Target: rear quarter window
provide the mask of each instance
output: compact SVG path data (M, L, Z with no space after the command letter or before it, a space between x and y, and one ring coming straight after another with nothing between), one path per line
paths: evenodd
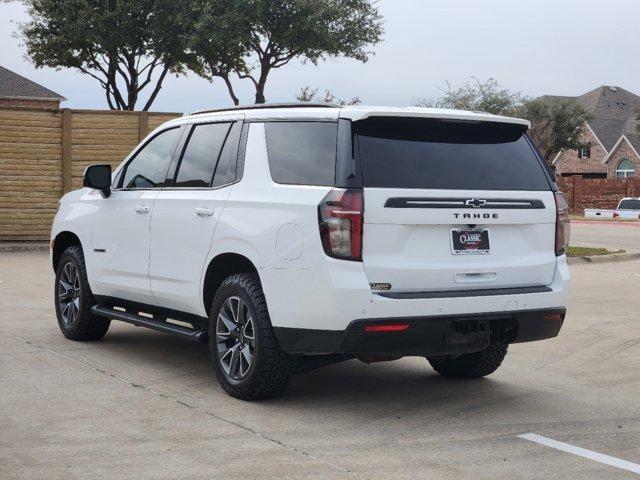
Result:
M528 141L522 127L508 124L459 122L424 119L371 118L357 123L358 140L363 172L363 183L365 187L421 189L502 190L520 190L540 191L552 189L543 165Z
M335 179L337 134L337 122L270 122L265 124L267 146L269 163L272 178L276 183L306 185L333 186Z

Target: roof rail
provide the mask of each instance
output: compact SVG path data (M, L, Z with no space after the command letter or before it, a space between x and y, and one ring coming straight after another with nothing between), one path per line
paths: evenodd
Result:
M286 102L284 103L268 103L260 104L242 105L231 107L199 110L191 113L188 115L193 115L209 113L215 113L228 111L249 110L279 108L341 108L341 105L325 102Z

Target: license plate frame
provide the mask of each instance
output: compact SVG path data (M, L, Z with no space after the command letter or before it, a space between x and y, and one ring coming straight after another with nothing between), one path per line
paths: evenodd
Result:
M491 254L490 235L488 229L456 228L450 229L450 239L451 251L453 255L487 255Z

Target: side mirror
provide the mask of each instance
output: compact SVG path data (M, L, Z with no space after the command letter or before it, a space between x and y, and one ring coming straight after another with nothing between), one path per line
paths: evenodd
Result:
M87 167L83 175L83 186L94 189L100 190L104 198L110 197L111 191L111 165L105 164L100 164L98 165L92 165Z

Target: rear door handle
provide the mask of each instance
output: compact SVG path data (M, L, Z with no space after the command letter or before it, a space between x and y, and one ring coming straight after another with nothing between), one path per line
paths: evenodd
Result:
M150 210L150 208L148 206L144 205L139 205L134 208L134 209L136 213L141 214L147 214Z
M209 208L197 207L199 208L195 208L195 214L201 217L208 217L213 216L214 212L214 210Z

